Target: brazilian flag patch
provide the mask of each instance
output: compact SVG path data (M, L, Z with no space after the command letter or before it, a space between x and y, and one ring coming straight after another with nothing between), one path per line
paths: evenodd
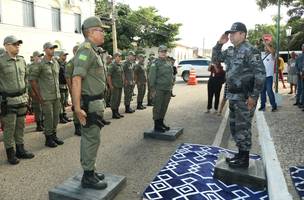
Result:
M79 60L86 61L87 60L87 56L83 54L80 54L79 56Z

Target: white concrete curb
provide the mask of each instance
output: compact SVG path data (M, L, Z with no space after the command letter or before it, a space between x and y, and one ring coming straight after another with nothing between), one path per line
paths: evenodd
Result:
M222 139L224 133L228 118L229 114L229 108L226 108L226 111L220 125L218 130L216 134L216 136L213 142L212 146L220 146Z
M289 194L286 182L278 159L273 141L270 133L269 128L265 119L263 112L257 111L256 110L255 114L257 122L257 126L259 137L259 141L261 146L262 156L264 164L266 171L268 186L268 194L270 200L292 200L292 196Z

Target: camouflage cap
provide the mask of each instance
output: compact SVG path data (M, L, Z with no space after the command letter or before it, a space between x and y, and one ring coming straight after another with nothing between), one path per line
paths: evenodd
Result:
M129 51L127 55L129 55L127 56L131 55L135 56L136 55L134 51Z
M114 53L113 57L115 58L122 55L120 52L115 52L117 53Z
M58 45L54 44L51 43L51 42L47 42L43 45L43 49L51 49L58 48Z
M24 42L21 40L16 38L14 35L9 35L11 36L8 36L5 38L3 43L4 45L9 44L16 44L17 43L21 44Z
M94 27L97 27L106 28L106 26L102 24L101 20L98 17L94 16L92 17L90 17L85 20L84 21L82 25L82 29L84 29L82 30Z
M68 55L68 53L64 51L60 51L59 54L59 56L66 55Z
M163 51L167 51L168 50L166 46L164 45L160 45L158 51L158 52Z
M145 55L141 54L138 54L137 57L145 58Z
M245 25L246 24L244 24L240 22L237 22L233 23L229 31L228 29L225 33L226 34L232 33L235 32L243 32L247 33L247 29Z
M34 57L35 56L41 57L45 55L44 54L39 52L40 51L34 51L32 56Z
M154 54L153 52L149 54L149 57L154 56L155 56L155 52Z

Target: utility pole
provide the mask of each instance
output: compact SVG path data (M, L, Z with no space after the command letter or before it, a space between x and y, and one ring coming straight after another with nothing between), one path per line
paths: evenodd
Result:
M276 51L276 57L275 55L276 63L276 76L275 89L275 93L278 93L278 81L279 83L278 77L279 79L278 75L279 63L278 61L280 48L280 10L281 2L282 1L278 0L278 8L277 25L277 31L276 29L277 33L276 44L277 44Z
M113 49L113 54L117 52L117 37L116 28L116 24L115 20L116 22L115 16L116 18L115 9L115 5L114 0L111 0L112 9L111 9L112 25L112 33Z

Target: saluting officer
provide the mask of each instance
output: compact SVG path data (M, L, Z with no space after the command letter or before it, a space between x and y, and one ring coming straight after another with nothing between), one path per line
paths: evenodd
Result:
M30 75L29 79L33 90L38 101L42 106L42 110L44 114L44 132L46 139L45 146L53 148L65 143L57 137L57 127L59 118L60 106L60 101L59 78L59 65L54 56L54 51L58 46L48 42L43 45L43 47L45 54L41 62L36 64L31 68Z
M134 67L134 77L135 83L137 86L138 93L137 100L137 109L142 110L147 108L144 106L143 105L143 99L145 95L146 90L147 78L145 64L144 66L145 57L143 54L139 54L138 57L138 62Z
M23 42L12 35L8 36L4 39L5 52L0 56L0 94L2 98L1 103L1 113L2 121L4 128L3 137L4 145L6 150L8 162L11 164L19 164L19 158L30 159L35 155L29 152L24 149L24 138L25 116L27 112L27 108L26 106L28 99L26 84L26 65L25 61L23 57L18 55L20 46ZM14 142L16 145L16 151L15 153L14 146Z
M231 168L248 168L249 164L249 153L252 144L251 139L251 124L259 95L264 85L265 78L265 68L261 58L260 51L248 42L246 41L247 29L243 23L237 22L232 25L231 29L225 32L220 38L217 43L213 48L212 53L212 62L225 62L226 66L226 83L228 88L227 97L229 100L229 111L230 131L235 141L239 151L233 158L225 158ZM222 46L230 40L233 45L222 51Z
M152 96L154 96L153 116L154 124L154 130L158 132L164 132L171 129L164 124L164 120L171 97L171 94L173 86L173 69L170 63L167 58L167 46L161 45L158 50L159 57L155 60L151 66L149 74L149 81L151 88L153 92Z
M75 56L72 84L73 105L74 105L75 112L82 126L81 132L80 160L84 173L81 182L82 187L96 189L104 189L107 187L107 183L103 180L105 175L95 172L95 165L97 156L97 152L100 144L100 131L104 124L102 122L105 105L104 96L106 88L106 71L98 49L104 42L104 33L103 26L99 18L95 17L88 17L83 23L82 30L85 40L80 46Z

